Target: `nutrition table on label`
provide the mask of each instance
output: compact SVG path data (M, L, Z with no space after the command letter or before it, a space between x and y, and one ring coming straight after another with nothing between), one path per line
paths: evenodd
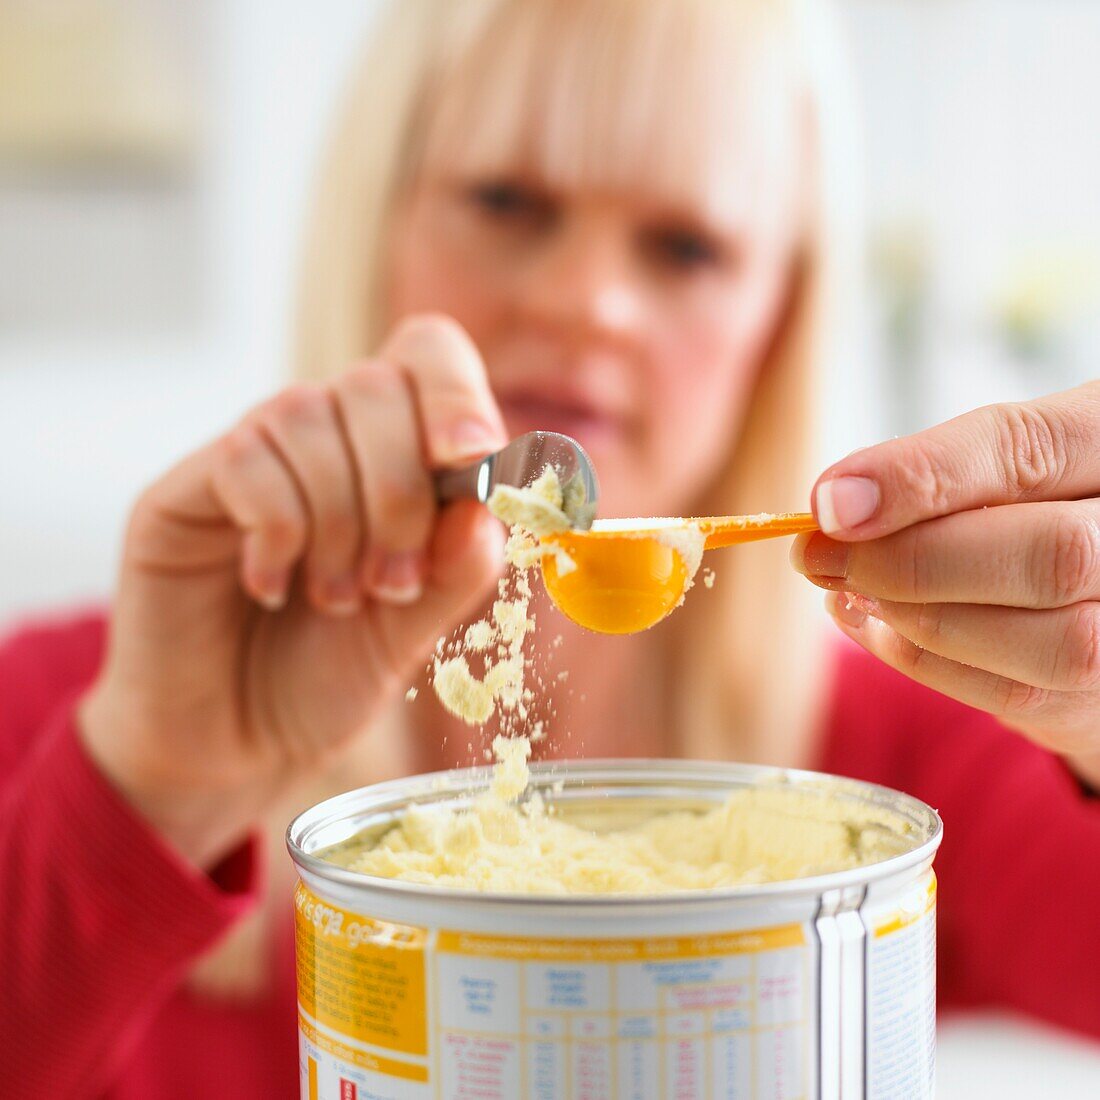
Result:
M611 1096L640 1100L675 1097L727 1100L764 1096L784 1100L804 1095L807 1052L802 1049L811 984L811 955L799 926L726 936L611 943L499 939L442 933L434 955L431 985L439 1037L436 1061L443 1096L594 1100Z

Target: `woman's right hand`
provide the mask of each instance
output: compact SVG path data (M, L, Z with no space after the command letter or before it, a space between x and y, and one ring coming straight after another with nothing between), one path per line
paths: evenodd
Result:
M246 833L272 796L329 761L335 751L365 729L405 685L439 638L482 599L500 570L502 533L484 507L468 500L437 510L430 470L469 462L504 445L507 436L479 355L462 328L446 318L426 316L401 323L377 355L326 385L290 387L251 411L228 433L182 461L141 496L129 523L105 666L80 708L80 730L89 752L113 783L161 832L198 865L210 866Z

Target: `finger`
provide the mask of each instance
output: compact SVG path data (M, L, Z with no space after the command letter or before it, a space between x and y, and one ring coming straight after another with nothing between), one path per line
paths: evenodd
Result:
M1071 391L1027 403L993 405L969 413L922 432L858 451L825 470L813 490L813 509L822 531L845 540L875 538L933 517L986 506L1042 500L1072 500L1095 495L1100 489L1100 383L1091 383Z
M429 549L423 597L413 607L401 608L381 603L373 605L372 609L390 668L396 675L404 676L431 646L479 606L499 577L502 568L504 537L503 529L483 507L472 501L458 501L443 509L433 530Z
M1096 708L1092 696L1086 692L1060 692L1028 684L947 658L913 643L884 622L869 616L843 593L829 593L825 606L842 631L874 656L911 679L958 701L998 717L1007 725L1026 731L1031 739L1056 751L1066 753L1095 750L1094 723L1082 724L1073 717Z
M257 427L246 422L227 434L215 448L209 485L214 496L235 525L243 531L240 568L242 587L266 608L275 609L285 604L294 568L306 545L308 533L308 516L292 475Z
M930 520L868 542L841 542L819 533L799 537L792 546L791 561L794 568L825 588L851 590L873 597L911 603L983 603L1025 608L1061 607L1100 598L1100 501L1011 505L961 513Z
M363 537L361 515L351 459L344 444L332 394L318 387L294 386L284 390L248 417L263 432L292 473L306 505L309 521L309 540L304 562L305 589L310 602L319 610L344 615L352 614L361 606L357 567Z
M1026 610L980 605L950 604L914 604L868 599L857 594L844 594L857 612L861 612L884 623L924 651L1023 683L1055 691L1082 691L1100 688L1100 603L1088 602L1061 609Z
M358 472L361 506L366 517L368 544L361 577L362 586L378 599L405 605L419 599L423 588L425 552L436 510L431 479L421 454L420 435L413 400L408 383L399 368L383 360L373 358L338 379L334 391L347 441Z
M485 367L480 355L465 330L450 318L436 315L423 315L407 319L400 324L380 352L381 357L402 367L412 382L425 443L425 456L431 468L436 469L472 461L504 446L507 436L500 411L491 392Z

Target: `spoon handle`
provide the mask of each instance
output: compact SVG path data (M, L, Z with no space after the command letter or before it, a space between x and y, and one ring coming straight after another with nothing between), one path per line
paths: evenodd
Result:
M492 468L495 455L491 455L465 467L440 471L433 474L433 481L437 500L441 505L460 499L474 499L483 503L487 501L492 480Z
M712 549L759 540L819 530L818 526L811 513L788 513L775 515L749 516L707 517L695 520L706 537L705 549Z

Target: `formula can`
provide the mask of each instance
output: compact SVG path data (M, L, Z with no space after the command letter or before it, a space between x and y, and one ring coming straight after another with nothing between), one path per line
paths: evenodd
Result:
M911 829L912 849L871 865L805 879L648 898L613 896L572 897L488 894L369 877L322 859L365 830L380 835L412 804L467 805L488 787L491 769L478 768L379 784L330 799L295 818L286 835L300 878L294 897L302 1100L486 1100L578 1100L674 1098L678 1100L854 1100L930 1100L934 1092L936 882L931 864L943 830L938 815L917 799L881 787L804 771L779 772L782 781L894 813ZM777 781L776 769L679 761L589 761L534 765L530 784L563 811L632 813L711 808L738 788Z

